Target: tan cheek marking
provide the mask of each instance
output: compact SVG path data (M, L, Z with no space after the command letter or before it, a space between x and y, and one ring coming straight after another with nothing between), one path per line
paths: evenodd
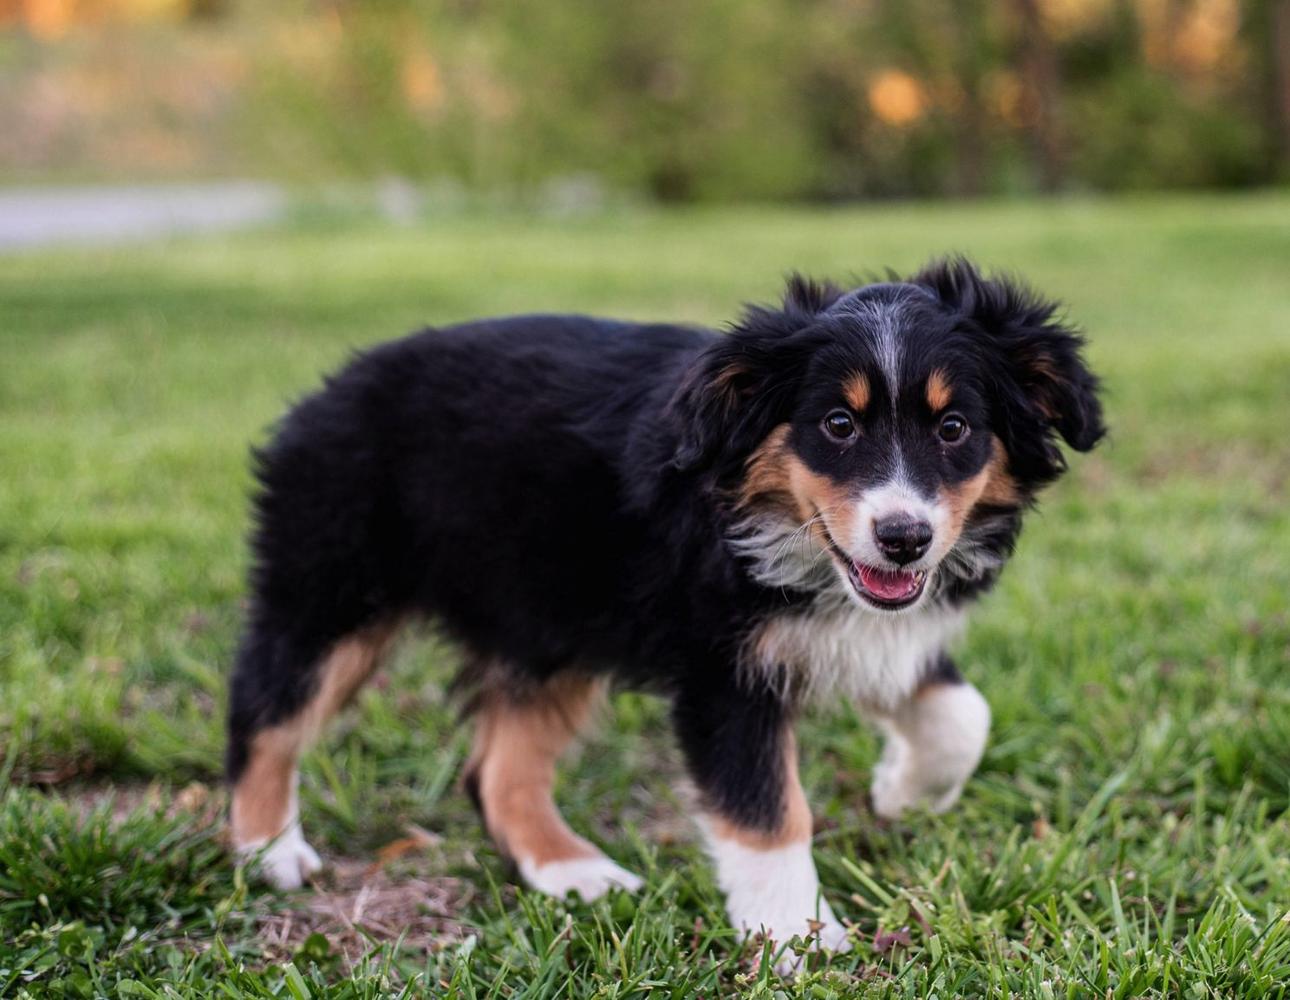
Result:
M941 369L936 369L930 374L926 386L926 398L929 406L933 412L938 412L948 406L952 397L951 388L947 374Z
M1016 481L1007 470L1007 461L1001 445L996 445L997 453L991 475L977 502L1003 507L1020 505L1022 501L1020 490Z
M604 681L571 675L554 677L535 696L518 701L498 692L486 695L477 718L475 742L467 772L475 782L486 826L500 848L511 857L540 866L549 862L598 855L595 847L571 831L556 808L552 796L557 762L604 699Z
M362 684L375 671L397 634L397 625L386 625L359 633L337 643L320 667L317 692L294 718L259 732L252 738L248 763L232 792L231 821L234 843L243 844L278 836L288 822L297 764L300 755L315 738L327 720L344 706Z
M737 506L746 508L755 506L759 503L783 507L791 513L799 513L791 490L788 440L789 424L782 424L774 428L767 437L754 451L746 463L744 478L736 500Z
M1010 506L1021 502L1015 481L1007 471L1007 456L997 437L992 437L991 456L981 471L969 479L951 488L943 488L940 495L941 503L949 510L949 525L953 540L957 541L968 516L977 504L983 502L998 506Z
M795 458L790 463L791 469L790 482L792 491L800 507L807 509L808 517L818 513L822 515L821 521L814 522L812 529L821 545L827 547L828 537L844 548L852 543L858 510L846 487L814 472Z
M862 373L854 373L843 383L843 396L854 411L861 412L867 407L870 399L870 386L867 377Z
M846 488L810 470L792 451L788 444L789 426L784 424L775 428L749 458L736 505L747 510L761 506L777 507L803 524L822 513L835 542L845 546L852 538L857 513ZM819 545L828 547L823 524L815 520L810 529Z
M760 850L769 850L810 840L813 825L809 807L800 782L796 741L791 731L783 734L784 752L781 764L783 769L780 776L767 776L768 781L778 777L781 782L782 795L781 814L775 827L771 831L751 829L720 816L711 816L712 833L719 839L733 841L744 846Z

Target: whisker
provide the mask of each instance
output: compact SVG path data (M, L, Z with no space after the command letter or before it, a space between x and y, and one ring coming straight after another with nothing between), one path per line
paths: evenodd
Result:
M828 547L819 540L812 529L818 525L828 526L828 519L845 505L834 504L816 510L811 517L800 523L781 520L769 515L747 517L733 526L730 536L731 545L736 551L752 559L754 575L763 582L778 589L787 602L790 590L816 594L817 599L830 595L845 598L845 594L837 595L836 578L831 571Z

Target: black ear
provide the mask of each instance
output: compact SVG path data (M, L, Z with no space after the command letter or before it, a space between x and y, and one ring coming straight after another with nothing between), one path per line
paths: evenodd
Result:
M1106 433L1098 396L1099 380L1088 368L1082 354L1084 339L1077 331L1056 318L1058 303L1042 298L1016 279L996 277L986 279L967 259L953 258L931 264L910 281L929 290L976 331L988 365L999 375L995 389L1004 412L999 431L1014 458L1030 457L1041 464L1039 479L1052 479L1064 469L1064 461L1053 441L1054 432L1077 451L1090 451Z
M671 404L671 412L679 424L679 437L672 464L685 471L724 464L739 465L776 425L789 417L807 361L820 340L809 331L815 319L843 294L839 288L791 276L781 309L751 306L729 334L703 352L690 369Z

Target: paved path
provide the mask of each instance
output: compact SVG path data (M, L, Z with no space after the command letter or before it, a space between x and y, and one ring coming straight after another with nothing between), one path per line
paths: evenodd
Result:
M229 230L273 221L284 216L289 202L286 193L276 186L255 181L152 186L16 188L0 189L0 252L56 245L100 245L134 241L186 232L207 232Z

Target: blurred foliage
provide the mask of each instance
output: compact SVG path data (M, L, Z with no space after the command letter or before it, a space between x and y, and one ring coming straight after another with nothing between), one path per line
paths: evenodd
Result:
M392 175L447 181L468 190L574 197L609 188L669 200L830 199L1049 190L1244 186L1285 180L1290 162L1290 0L748 0L512 3L487 0L293 0L262 6L233 0L0 0L0 171L9 176L253 174L311 180Z

